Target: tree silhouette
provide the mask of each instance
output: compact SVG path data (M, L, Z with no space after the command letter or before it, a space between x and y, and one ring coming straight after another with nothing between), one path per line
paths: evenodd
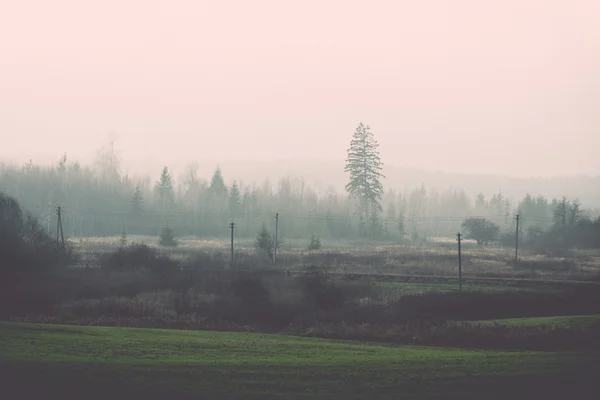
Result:
M229 195L229 207L230 213L233 217L237 217L239 214L241 206L241 195L238 184L234 181L231 187Z
M174 200L174 196L172 184L172 178L168 170L168 166L165 166L162 171L160 178L156 185L156 190L159 202L162 207L169 204Z
M218 166L214 172L211 181L209 189L213 195L218 198L225 198L227 195L227 187L225 184L220 167Z
M346 190L352 198L358 201L358 209L360 218L365 219L372 218L374 212L377 213L382 210L380 203L383 193L383 187L381 180L385 176L381 173L382 165L378 150L378 145L369 127L360 122L351 141L346 162L345 171L350 174L350 181L346 186Z
M134 213L138 215L142 214L143 210L143 202L144 204L143 194L139 186L140 185L136 185L134 192L132 201Z
M469 218L464 220L461 226L465 231L465 238L475 240L479 245L483 245L491 243L497 240L500 232L500 227L495 223L484 218Z

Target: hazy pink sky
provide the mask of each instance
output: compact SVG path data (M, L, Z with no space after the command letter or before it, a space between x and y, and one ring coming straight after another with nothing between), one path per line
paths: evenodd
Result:
M490 172L517 175L600 173L600 0L530 0L326 1L256 0L252 1L30 0L3 0L0 9L0 159L54 161L64 152L83 161L99 147L108 132L117 132L127 166L134 168L136 161L157 158L157 163L200 160L315 158L342 160L357 122L370 124L379 142L384 163L454 171Z

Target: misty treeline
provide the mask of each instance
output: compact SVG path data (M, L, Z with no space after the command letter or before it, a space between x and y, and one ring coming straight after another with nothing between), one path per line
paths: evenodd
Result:
M352 179L347 187L348 192L338 192L331 188L321 193L305 183L302 178L287 177L273 183L266 177L262 184L246 184L227 177L217 166L210 180L200 179L197 166L190 165L181 176L173 177L167 166L155 177L132 178L121 173L120 162L113 145L109 143L99 150L95 162L89 165L82 165L63 156L52 166L41 166L31 163L21 166L4 164L0 166L0 191L15 198L23 208L36 217L49 234L56 231L56 208L61 205L64 233L69 236L137 235L158 235L165 226L171 228L176 236L228 237L230 221L236 222L236 237L254 237L264 224L274 231L275 213L279 213L279 238L309 238L313 235L330 239L356 239L362 237L374 240L418 240L436 236L453 236L462 229L465 218L480 217L498 226L498 236L494 241L509 241L515 230L515 215L520 213L520 232L524 241L540 238L543 232L563 232L561 239L564 244L567 240L590 247L597 246L596 232L598 221L593 221L577 201L526 196L515 204L498 192L487 199L482 193L472 200L459 187L436 192L423 186L404 192L377 187L369 205L369 196L353 196ZM345 169L352 175L351 165ZM348 155L352 159L352 146Z

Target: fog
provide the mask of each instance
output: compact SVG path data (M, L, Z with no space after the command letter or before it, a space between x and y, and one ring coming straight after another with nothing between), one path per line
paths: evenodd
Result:
M342 164L353 131L359 120L371 126L379 143L385 165L465 173L488 173L517 176L599 175L600 163L596 153L600 145L598 108L600 96L600 29L597 23L600 4L594 0L562 1L510 0L493 4L477 1L370 2L330 1L325 4L310 0L296 5L275 1L107 1L99 2L24 0L0 4L0 159L20 162L54 163L63 154L86 163L111 132L116 133L125 171L155 174L165 163L181 169L186 162L199 161L214 165L228 162L290 160L308 165L312 159Z

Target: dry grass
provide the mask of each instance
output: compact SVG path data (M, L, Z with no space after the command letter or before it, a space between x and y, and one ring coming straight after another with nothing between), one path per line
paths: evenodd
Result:
M308 243L300 240L287 241L279 248L277 267L296 271L307 265L319 265L335 272L419 275L445 277L456 276L458 272L456 241L436 239L429 242L416 244L375 244L363 242L325 242L322 250L309 252L306 248ZM464 277L512 278L550 280L600 280L600 251L570 251L567 258L553 257L521 251L518 268L514 268L514 252L511 248L482 247L464 240L462 256ZM220 239L201 239L194 237L178 237L179 246L175 248L162 248L157 245L157 238L146 236L132 236L128 238L129 243L144 243L157 248L160 253L179 261L194 259L213 260L209 263L212 267L229 265L229 241ZM119 236L82 238L72 240L76 250L82 254L83 264L93 265L98 254L114 251L119 245ZM241 267L273 268L269 260L254 255L252 239L236 239L235 245L237 262Z

